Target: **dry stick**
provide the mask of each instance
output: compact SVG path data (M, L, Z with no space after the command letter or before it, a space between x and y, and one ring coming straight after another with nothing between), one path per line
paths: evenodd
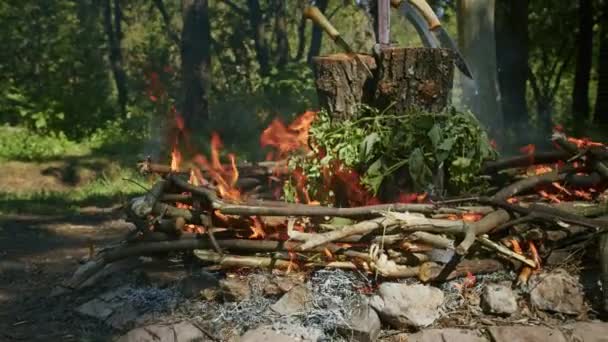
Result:
M583 155L586 153L580 150L576 145L568 141L567 137L562 133L554 133L552 139L556 143L566 151L572 155ZM591 155L591 165L603 178L608 178L608 166L603 162L597 158L595 154L591 151L589 151Z
M454 249L454 241L445 237L438 235L420 231L410 234L407 238L408 240L415 241L419 241L433 246L438 248L445 249Z
M95 258L84 265L64 285L65 287L75 289L79 287L83 282L109 264L116 261L130 257L167 252L200 249L208 249L212 247L211 241L193 238L184 238L178 240L151 242L145 242L134 244L123 245L119 247L101 252ZM300 244L288 241L257 240L237 239L226 239L224 240L217 240L218 245L224 250L231 250L247 252L295 251ZM325 245L330 251L335 252L342 248L334 245ZM315 249L315 251L322 251L322 249Z
M553 151L549 152L539 152L528 155L517 156L500 160L485 162L482 167L482 171L484 174L493 173L506 169L513 168L529 167L530 166L540 164L548 164L566 160L570 157L569 153L562 151Z
M561 221L566 223L578 225L598 230L608 230L608 221L602 220L594 220L551 207L540 205L535 205L533 204L528 207L518 205L514 205L506 202L489 198L481 197L479 201L486 204L491 204L502 208L510 212L518 213L523 215L534 214L545 220L553 222Z
M298 251L305 251L325 244L334 241L353 235L364 235L381 228L389 228L398 224L399 223L395 220L383 217L370 220L364 221L338 229L322 234L310 234L303 238L304 243L298 247Z
M456 214L460 214L466 212L458 208L441 208L431 204L416 204L394 203L396 204L374 205L350 208L339 208L301 205L280 207L268 207L224 204L217 207L222 214L231 215L249 215L272 216L297 216L320 217L328 216L333 217L341 217L348 218L370 216L376 215L381 211L408 212L427 213L438 212Z
M290 261L269 257L244 256L221 254L205 250L196 249L198 250L194 250L194 255L201 260L215 264L221 268L245 267L260 268L279 268L284 269L288 268L291 263Z
M541 185L549 184L555 182L560 182L566 179L566 173L549 172L544 174L532 176L526 178L516 182L504 188L496 193L492 198L499 200L505 200L512 197Z
M496 251L501 254L521 262L533 268L536 268L536 263L532 260L529 259L522 255L516 253L504 246L496 243L487 238L487 236L481 236L476 239L482 244L487 247Z
M167 181L163 179L158 181L147 194L142 197L138 197L132 200L129 208L133 214L139 217L145 217L151 213L165 190L170 185Z
M475 242L478 235L485 234L495 228L509 221L511 217L508 212L502 209L499 209L485 216L478 221L466 224L464 230L465 236L458 246L457 246L455 251L457 255L462 256L466 255L471 247Z
M441 281L449 280L464 276L470 273L473 274L483 274L496 272L505 269L505 265L499 261L494 259L481 259L477 260L463 260L458 263ZM432 262L425 262L419 268L419 280L423 282L438 280L443 271L448 266L442 266Z

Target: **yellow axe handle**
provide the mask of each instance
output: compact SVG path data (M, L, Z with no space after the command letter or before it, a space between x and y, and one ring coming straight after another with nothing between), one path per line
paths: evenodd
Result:
M428 3L424 0L403 0L408 1L420 11L426 20L429 26L430 31L442 26L436 15ZM394 0L390 1L393 2Z
M304 16L312 21L320 27L334 40L341 35L340 34L323 14L316 6L308 6L304 11Z

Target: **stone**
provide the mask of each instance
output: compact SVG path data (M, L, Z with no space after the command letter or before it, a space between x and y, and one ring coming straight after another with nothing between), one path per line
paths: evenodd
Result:
M288 325L275 330L272 326L262 326L247 332L237 341L239 342L317 342L323 334L322 332L316 329L293 325Z
M156 324L135 328L119 338L116 342L147 342L151 341L158 342L170 342L211 341L204 333L193 324L189 322L180 322L173 324Z
M563 334L558 330L540 326L496 326L492 327L488 327L488 331L491 337L493 342L535 342L540 341L563 342L567 341Z
M482 332L478 330L472 330L449 328L443 329L432 329L424 330L414 334L406 334L406 333L395 335L384 341L393 342L434 342L438 341L461 342L489 342L488 338L484 336Z
M208 293L215 291L215 292L219 291L219 282L216 277L209 273L205 272L199 272L201 273L192 274L182 279L179 283L181 292L184 297L189 298L208 297Z
M282 315L289 315L298 313L305 312L311 309L312 295L311 290L305 285L297 285L288 292L283 295L277 302L270 306L272 310Z
M547 274L545 273L533 276L530 280L531 285L530 300L532 305L537 309L574 315L579 315L585 311L584 304L584 295L578 280L563 270L557 268L553 273Z
M510 287L502 284L487 284L483 290L481 298L481 308L487 313L501 315L510 315L518 311L517 301L515 295Z
M369 304L377 311L382 319L392 326L398 329L409 328L407 327L420 328L430 325L440 316L439 308L443 303L444 299L444 295L442 291L436 288L426 285L410 285L398 283L382 283L378 290L378 296L373 297Z
M602 322L578 322L571 325L566 326L565 329L571 331L571 341L590 342L608 342L608 323Z
M247 279L243 278L238 278L230 278L224 279L220 281L220 287L224 300L229 301L240 302L249 299L251 296L251 289Z
M374 309L370 307L369 300L365 297L361 297L359 300L355 301L347 311L351 313L344 324L338 327L338 331L349 341L358 342L371 342L376 341L381 330L381 321Z

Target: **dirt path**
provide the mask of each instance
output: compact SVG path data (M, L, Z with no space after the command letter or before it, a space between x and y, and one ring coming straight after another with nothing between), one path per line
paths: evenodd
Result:
M80 216L58 217L45 216L41 217L11 216L0 218L0 341L103 341L108 340L113 333L110 328L78 315L74 311L75 306L87 300L83 295L54 298L50 296L52 289L73 272L82 258L88 254L90 242L98 246L114 241L123 236L128 226L125 222L116 217L105 215L78 215Z

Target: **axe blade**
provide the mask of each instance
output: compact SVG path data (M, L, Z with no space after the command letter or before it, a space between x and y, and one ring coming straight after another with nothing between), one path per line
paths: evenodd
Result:
M451 49L455 54L455 60L454 62L459 70L466 76L471 79L473 78L471 71L464 58L460 52L456 44L444 28L441 26L434 29L433 31L442 46L446 48Z
M439 46L435 36L431 32L428 27L428 24L419 12L413 8L411 4L407 1L401 1L398 9L400 13L406 17L410 23L414 26L424 46L428 48L438 48Z

